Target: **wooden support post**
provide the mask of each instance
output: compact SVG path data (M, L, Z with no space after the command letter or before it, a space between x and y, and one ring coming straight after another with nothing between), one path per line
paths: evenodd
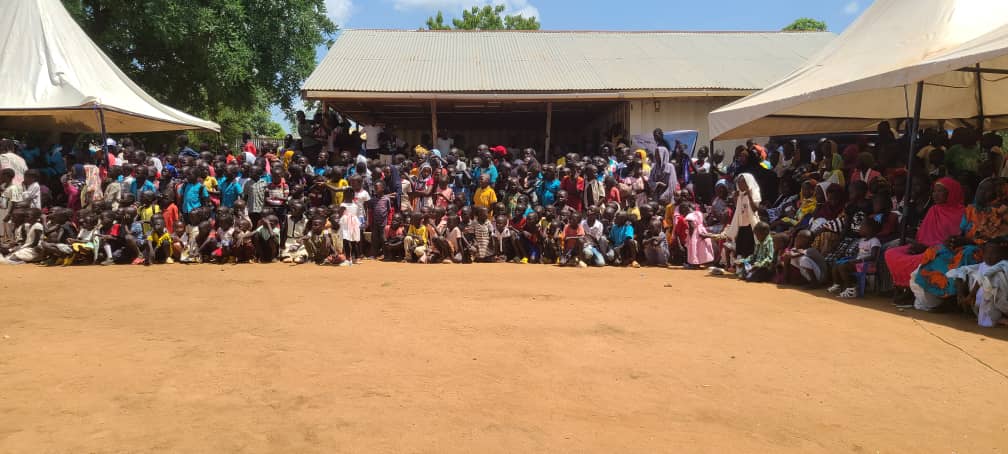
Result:
M437 145L438 132L437 105L437 100L431 99L431 125L432 129L431 140L431 148ZM441 150L443 154L447 151Z
M976 65L977 73L975 74L976 78L977 92L978 118L978 130L980 135L983 135L985 126L984 100L982 86L983 75L981 66L978 62Z
M545 146L544 152L545 160L544 158L545 163L550 163L551 154L550 150L551 144L552 115L552 101L547 101L546 106L546 123Z

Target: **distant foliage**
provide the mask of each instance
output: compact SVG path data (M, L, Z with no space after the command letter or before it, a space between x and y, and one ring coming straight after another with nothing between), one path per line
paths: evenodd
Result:
M426 24L428 30L538 30L542 27L536 17L524 17L520 15L504 15L505 5L486 5L482 7L476 6L462 11L462 17L452 19L452 25L446 24L443 13L439 10L435 16L428 17Z
M795 31L818 32L822 32L827 31L827 26L825 22L809 18L800 18L797 19L789 25L783 28L782 31Z

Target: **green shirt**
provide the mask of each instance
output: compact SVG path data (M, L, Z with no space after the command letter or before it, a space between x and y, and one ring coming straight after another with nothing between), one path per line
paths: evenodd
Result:
M772 266L774 257L774 247L772 235L768 234L762 242L757 243L753 256L750 257L749 261L754 268L768 268Z

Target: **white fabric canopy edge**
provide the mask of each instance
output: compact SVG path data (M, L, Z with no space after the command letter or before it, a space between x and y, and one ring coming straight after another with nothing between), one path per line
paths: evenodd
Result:
M873 32L861 24L876 25L878 18L865 18L877 11L888 13L893 9L922 8L927 9L927 5L889 0L878 0L858 21L806 65L766 89L716 110L709 115L710 128L715 141L773 135L872 131L880 121L910 117L915 100L914 86L917 81L925 80L924 104L929 104L929 91L960 89L963 97L975 96L975 84L949 88L943 78L975 80L977 75L957 70L979 64L986 69L1008 69L1008 24L1001 24L965 42L955 44L916 59L913 63L876 73L861 74L844 82L806 91L796 91L793 86L808 86L815 83L811 76L827 71L833 74L856 67L856 62L837 62L830 58L841 51L857 54L845 48L849 34L864 34ZM859 97L865 103L888 89L888 99L895 98L894 91L899 91L901 115L893 115L891 107L887 115L856 115L832 114L827 103L838 102L834 107L857 108L836 101L838 97L847 97L842 101L856 104ZM1008 102L989 105L986 90L984 106L985 129L1008 127ZM977 118L980 112L959 116L948 116L926 110L921 121L940 120L964 121ZM953 11L957 4L972 0L929 0L930 4L938 4ZM1008 84L998 86L1003 80L982 82L985 88L997 88L997 94L1004 92ZM894 60L903 61L914 56L893 56Z

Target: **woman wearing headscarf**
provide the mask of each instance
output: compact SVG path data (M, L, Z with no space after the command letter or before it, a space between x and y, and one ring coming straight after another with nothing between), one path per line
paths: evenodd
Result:
M1003 178L988 178L978 186L974 203L965 208L959 227L958 234L948 238L941 244L928 248L924 253L920 267L910 277L910 288L915 298L914 307L920 310L933 310L942 304L943 299L956 295L956 286L945 274L952 269L979 263L982 257L982 245L989 241L1008 236L1008 207L1005 203L1008 184Z
M662 129L655 129L653 135L657 146L655 152L649 180L653 197L671 202L670 194L674 194L678 185L674 167L671 162L670 147L664 136Z
M434 185L433 170L431 166L428 162L424 162L421 166L417 176L412 178L412 192L410 195L413 209L418 211L423 208L433 206L433 197L432 197Z
M81 193L85 183L84 165L80 164L74 164L71 174L64 175L62 178L64 192L67 198L67 207L73 212L73 220L76 221L77 214L81 207Z
M100 170L96 165L89 164L83 166L83 171L85 176L83 188L80 190L81 208L90 208L93 202L104 200L104 195L101 186L102 180L100 174Z
M737 191L736 205L731 222L721 234L714 237L720 239L729 239L733 241L735 253L738 257L749 257L755 252L755 236L752 228L761 221L757 210L762 199L759 185L753 175L749 173L742 173L735 180Z
M826 140L821 143L819 148L822 155L818 168L821 174L822 181L828 181L839 184L843 186L847 183L843 169L844 161L842 156L838 151L838 146L836 142L832 140Z
M895 286L901 288L908 288L911 274L922 262L924 258L924 253L928 248L940 245L947 239L960 233L959 225L964 213L964 195L961 185L954 179L945 177L935 183L932 193L933 205L927 212L914 240L909 244L887 250L884 255L886 264Z
M843 188L835 183L822 182L817 185L816 190L817 207L811 216L810 229L815 237L811 245L823 254L828 254L836 250L844 232L845 217L843 217L845 204Z

